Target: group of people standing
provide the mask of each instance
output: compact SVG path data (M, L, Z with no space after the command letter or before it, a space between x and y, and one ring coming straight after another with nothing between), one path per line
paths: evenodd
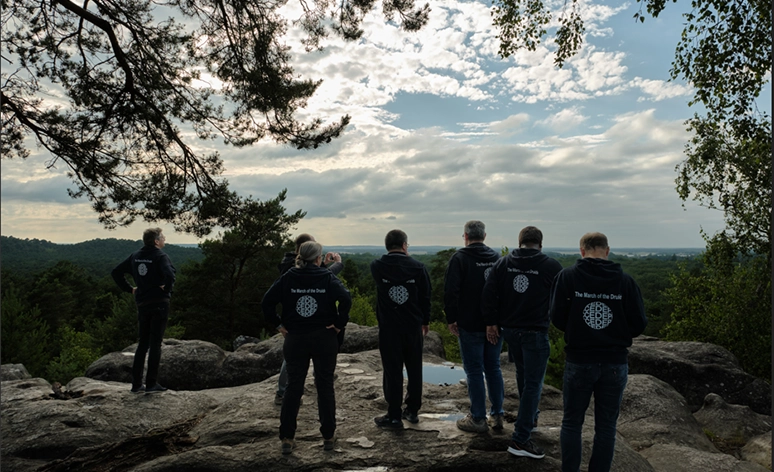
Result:
M538 423L539 405L550 349L548 329L551 322L564 333L566 358L563 393L564 412L560 437L563 472L579 472L582 451L581 430L592 394L595 400L595 437L588 471L609 471L613 458L617 420L628 373L628 350L633 338L642 333L647 323L639 287L617 264L607 259L610 250L606 236L600 233L586 233L580 240L581 258L573 266L563 270L559 262L542 253L543 232L531 225L519 232L518 247L504 257L485 245L485 224L474 220L464 224L464 246L451 257L444 278L444 306L449 330L459 338L470 403L470 413L456 422L459 429L473 433L504 429L504 385L499 362L503 341L507 342L509 357L515 364L520 404L508 453L540 460L546 453L530 439ZM336 428L334 383L336 363L352 303L349 291L335 275L343 269L340 254L326 253L310 234L298 235L295 252L286 254L279 266L280 276L265 294L261 304L266 319L276 324L284 337L282 366L274 403L281 404L279 436L283 455L293 453L298 412L311 359L324 449L334 449ZM385 236L386 254L371 263L370 269L377 288L377 317L379 328L379 347L383 368L383 389L388 411L373 419L378 428L403 429L403 420L418 424L422 398L422 352L430 321L431 285L426 266L409 255L407 233L395 228ZM168 315L170 294L175 277L174 267L162 250L166 241L159 228L150 228L143 234L144 247L113 269L113 278L125 291L133 293L137 302L140 340L134 359L132 393L154 393L166 390L157 381L161 342ZM148 370L143 384L143 366L149 349ZM137 286L132 288L123 276L130 273ZM405 396L403 388L403 368L407 377ZM491 406L487 417L487 392Z
M550 322L564 333L566 359L563 382L563 415L560 437L563 472L579 472L582 456L582 424L593 394L594 399L595 435L588 471L610 471L614 453L616 426L628 372L628 348L634 338L643 332L647 323L641 293L635 281L622 271L620 264L607 260L610 250L606 236L598 232L584 234L580 240L581 259L564 270L559 262L542 253L543 233L532 225L520 230L517 248L502 257L484 244L486 227L481 221L469 221L464 226L464 246L452 256L446 271L444 286L444 307L450 331L458 336L466 375L471 412L456 423L460 430L485 433L489 427L502 430L504 391L500 360L503 339L507 342L509 358L515 363L517 387L520 401L514 429L507 451L516 456L542 459L546 453L531 440L531 433L538 426L539 404L550 351L548 332ZM487 390L491 406L487 421L486 408Z

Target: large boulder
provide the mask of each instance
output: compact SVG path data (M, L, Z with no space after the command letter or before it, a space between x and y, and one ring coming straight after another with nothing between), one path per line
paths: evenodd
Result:
M695 472L700 471L723 472L768 472L770 470L754 462L738 460L734 456L717 452L711 452L694 449L687 446L668 444L659 444L639 453L647 459L656 472Z
M686 405L685 399L670 385L652 376L646 375L630 375L623 397L618 425L618 431L634 449L640 450L662 443L686 446L696 450L711 452L719 452L708 439Z
M0 380L4 381L15 380L19 380L30 379L31 376L23 364L3 364L0 368Z
M755 413L750 407L741 405L731 405L725 402L723 398L716 394L712 393L706 396L702 408L693 415L707 433L727 443L744 445L755 436L771 432L771 416Z
M666 342L653 337L641 336L634 339L633 344L629 350L629 374L647 374L656 377L673 386L679 393L683 395L692 411L697 411L702 405L705 397L710 393L718 394L728 403L749 406L756 413L771 415L771 387L768 383L745 372L740 368L737 358L727 350L714 344L695 342Z
M743 460L760 464L770 470L772 469L772 436L769 432L752 438L741 450L741 454L740 455Z

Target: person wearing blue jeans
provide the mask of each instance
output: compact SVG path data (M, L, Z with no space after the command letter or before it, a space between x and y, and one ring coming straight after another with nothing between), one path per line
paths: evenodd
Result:
M610 470L614 454L617 421L628 376L628 348L632 343L632 339L643 332L647 324L641 293L635 281L622 271L620 264L608 260L609 250L607 236L599 232L585 234L580 241L581 258L572 267L562 270L556 278L551 295L550 314L553 324L564 333L566 358L563 391L563 417L560 435L563 472L579 472L582 459L582 428L586 411L593 393L594 399L595 432L588 472L606 472Z
M508 328L502 328L502 335L507 343L515 364L517 385L520 400L519 411L512 438L517 443L522 444L528 441L534 426L537 422L539 412L538 405L542 392L546 369L550 353L550 346L547 332L536 330L531 330ZM530 415L530 411L535 413Z
M543 459L545 452L531 440L532 430L536 420L550 349L547 335L550 322L548 311L550 289L554 278L562 268L559 262L541 253L543 233L535 226L527 226L519 232L519 248L498 260L486 281L482 295L482 310L487 326L487 339L493 343L502 336L508 344L508 351L516 366L517 383L520 396L518 415L507 451L516 456Z
M499 258L499 254L484 244L486 235L484 222L472 220L465 223L463 233L464 247L460 249L450 258L444 278L444 310L450 332L459 338L460 350L467 379L467 385L470 402L470 413L457 421L457 427L463 431L476 432L486 432L489 428L486 419L486 399L488 390L491 404L490 417L494 429L503 429L503 405L504 391L499 359L502 347L502 339L494 343L490 343L486 336L486 326L481 311L481 294L485 281L493 266Z

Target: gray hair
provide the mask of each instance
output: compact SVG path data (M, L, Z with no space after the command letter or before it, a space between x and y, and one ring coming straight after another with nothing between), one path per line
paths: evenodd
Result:
M298 253L296 257L295 266L298 268L303 268L313 264L316 259L322 255L322 245L314 241L308 241L301 244L299 247Z
M483 241L486 235L485 230L485 225L483 222L476 220L472 220L465 223L464 227L464 231L467 236L469 240L476 241Z

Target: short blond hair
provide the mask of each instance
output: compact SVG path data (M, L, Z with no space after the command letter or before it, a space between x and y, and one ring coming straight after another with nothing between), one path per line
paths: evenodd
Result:
M581 248L587 251L591 251L595 249L607 249L609 246L607 236L600 232L590 232L583 235L580 240L580 248Z

